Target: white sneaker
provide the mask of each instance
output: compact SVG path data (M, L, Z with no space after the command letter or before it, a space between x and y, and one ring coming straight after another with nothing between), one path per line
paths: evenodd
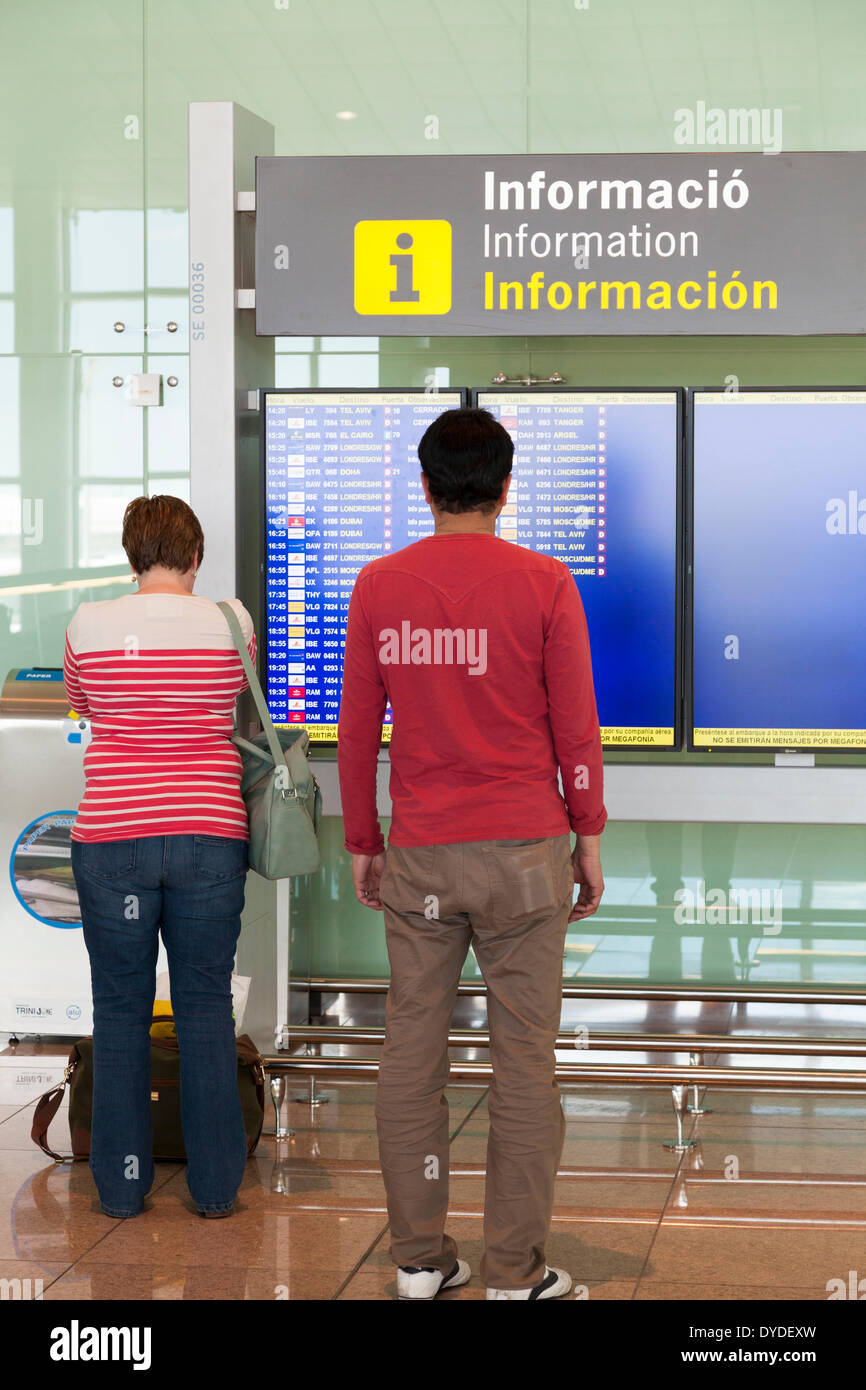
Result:
M468 1282L471 1276L470 1266L465 1261L458 1259L450 1273L443 1275L441 1271L426 1268L408 1267L398 1267L397 1276L398 1300L432 1300L443 1290L460 1286Z
M545 1277L540 1284L530 1288L511 1290L488 1288L486 1292L486 1300L533 1300L557 1298L569 1292L572 1286L572 1277L562 1269L547 1267Z

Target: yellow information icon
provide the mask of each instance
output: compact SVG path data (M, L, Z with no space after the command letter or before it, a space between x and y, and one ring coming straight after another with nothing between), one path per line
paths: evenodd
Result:
M452 228L449 221L438 219L419 220L367 220L356 223L354 234L354 306L357 313L365 315L441 315L451 310L452 252Z

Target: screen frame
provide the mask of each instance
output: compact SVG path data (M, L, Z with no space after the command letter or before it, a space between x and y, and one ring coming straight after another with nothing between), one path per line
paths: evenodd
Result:
M598 386L561 383L541 383L533 385L503 383L472 388L470 395L471 405L479 407L479 396L490 394L537 396L545 394L651 395L655 394L674 395L676 399L676 446L675 543L673 559L675 574L674 609L674 634L673 743L669 745L602 743L607 752L627 755L630 762L683 751L685 726L684 717L685 662L684 586L685 542L684 532L685 472L685 388L678 386Z
M464 408L469 404L470 388L445 386L432 393L419 386L408 387L387 385L355 388L349 386L327 387L282 387L274 386L258 388L259 414L259 515L262 550L259 579L260 631L257 635L258 649L262 654L262 672L264 679L260 681L267 707L268 677L267 561L266 438L267 406L268 397L274 395L320 395L324 397L338 395L373 396L391 392L429 398L446 393L459 395L459 404L448 408ZM337 724L333 738L318 738L310 743L310 752L320 749L333 750L338 749ZM390 740L380 738L380 748L389 748ZM304 727L303 722L295 726L278 725L277 727Z
M824 745L818 746L802 744L791 747L765 744L734 744L696 745L694 739L694 681L695 677L694 588L694 535L695 461L694 446L695 396L699 394L725 395L725 388L714 386L690 386L686 392L686 577L684 618L686 646L685 717L686 749L690 752L709 754L738 753L781 754L792 753L805 754L828 753L843 754L863 757L865 749ZM811 386L759 385L738 388L735 394L744 395L774 392L820 394L824 393L859 392L866 398L866 386L852 385L843 386L825 385Z

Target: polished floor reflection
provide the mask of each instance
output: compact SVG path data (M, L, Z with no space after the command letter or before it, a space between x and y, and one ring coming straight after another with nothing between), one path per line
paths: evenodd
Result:
M713 1091L702 1094L703 1117L688 1120L687 1132L699 1142L685 1154L664 1147L676 1135L669 1090L636 1085L564 1088L567 1133L547 1258L573 1273L578 1299L820 1300L866 1276L866 1094ZM178 1164L161 1164L145 1213L128 1222L102 1216L86 1165L54 1165L33 1146L29 1136L35 1098L61 1077L66 1048L45 1044L7 1049L0 1057L0 1279L40 1280L44 1300L128 1299L385 1300L396 1297L395 1274L389 1259L384 1193L378 1170L372 1084L364 1082L318 1082L327 1102L311 1108L307 1085L289 1082L282 1118L295 1135L277 1142L270 1104L263 1139L247 1170L236 1214L226 1222L205 1222L195 1214ZM470 1285L440 1296L450 1301L485 1297L479 1274L488 1095L482 1087L454 1087L448 1092L452 1130L451 1232L474 1270ZM51 1130L54 1146L65 1150L69 1139L64 1109ZM766 1029L766 1019L748 1020L756 1030ZM692 1028L693 1017L671 1022Z

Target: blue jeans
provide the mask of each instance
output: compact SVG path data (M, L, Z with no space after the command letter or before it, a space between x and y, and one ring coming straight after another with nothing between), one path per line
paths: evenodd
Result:
M189 1191L199 1211L230 1211L243 1175L248 1152L237 1083L237 1058L230 983L241 920L248 860L247 841L206 835L171 835L91 843L72 841L72 864L81 906L84 939L90 957L94 1014L94 1085L90 1165L105 1214L124 1218L138 1213L154 1179L151 1103L150 1029L155 995L155 973L160 929L168 956L171 998L180 1049L181 1109Z

